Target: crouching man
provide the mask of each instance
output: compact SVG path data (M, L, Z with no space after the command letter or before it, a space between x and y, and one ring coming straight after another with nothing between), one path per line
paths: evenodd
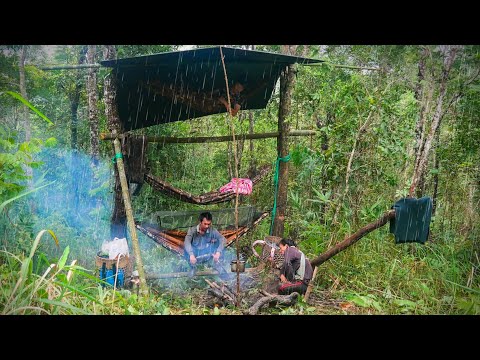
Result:
M296 248L293 240L282 238L279 243L280 251L284 256L284 261L280 271L280 284L278 288L278 293L282 295L287 295L296 292L303 295L306 291L309 283L313 275L313 270L310 262L300 250Z

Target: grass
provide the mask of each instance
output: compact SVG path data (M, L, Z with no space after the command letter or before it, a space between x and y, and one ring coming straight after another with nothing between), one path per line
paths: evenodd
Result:
M287 308L275 307L263 309L261 313L286 315L349 314L425 315L434 314L480 314L480 292L477 273L480 262L475 248L476 238L472 233L455 235L450 232L443 234L433 227L432 231L436 236L424 244L407 244L395 245L392 236L385 227L369 234L357 243L321 265L316 279L313 293L326 300L334 301L338 306L306 304L301 296L296 305ZM206 292L206 285L189 283L187 279L178 279L168 282L164 280L149 282L150 294L145 297L139 297L131 290L103 287L94 270L78 265L89 262L81 258L69 259L74 254L82 254L81 250L71 251L71 246L83 246L79 239L65 229L65 235L70 238L62 253L56 250L53 258L39 250L49 246L40 246L41 239L47 234L58 243L53 231L41 230L32 241L25 240L23 246L30 244L26 251L0 251L0 314L89 314L108 315L112 314L133 315L204 315L241 314L240 309L228 308L207 308L198 300ZM175 257L169 252L147 241L140 240L143 259L147 273L177 271L183 260ZM310 259L325 250L325 239L315 239L311 230L302 244ZM342 232L342 225L335 239L342 239L348 231L349 223ZM250 240L261 238L262 230L251 235Z

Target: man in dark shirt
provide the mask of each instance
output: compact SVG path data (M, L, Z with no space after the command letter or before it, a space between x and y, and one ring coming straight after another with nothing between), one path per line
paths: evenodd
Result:
M222 274L226 272L223 267L221 261L221 256L226 244L226 240L224 236L219 233L215 228L211 227L212 221L212 214L209 212L204 212L199 215L199 224L189 228L184 242L185 256L191 267L189 274L190 277L194 275L196 271L196 267L198 263L213 262L214 268Z
M310 262L300 250L295 247L295 243L290 239L282 238L279 243L280 251L284 256L284 261L280 271L280 279L281 283L278 289L278 293L282 295L292 294L292 292L297 292L301 294L305 294L309 282L313 275L313 269Z

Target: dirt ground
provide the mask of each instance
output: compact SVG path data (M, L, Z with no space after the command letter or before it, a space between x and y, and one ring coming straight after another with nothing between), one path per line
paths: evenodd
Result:
M230 309L236 313L241 313L246 314L249 308L253 306L256 302L265 296L261 291L266 292L273 295L277 294L278 278L278 270L270 268L258 267L239 274L240 292L240 299L238 307L234 306L231 301L223 299L223 300L213 294L210 284L218 285L218 288L227 289L230 293L237 294L237 273L228 273L228 279L222 279L218 276L198 276L193 279L185 279L186 285L179 295L189 297L196 306L212 309L216 307L227 310ZM307 306L309 310L309 314L340 314L355 313L354 307L350 307L347 312L342 306L342 300L333 298L329 291L321 291L314 289L310 295ZM273 306L264 305L257 314L263 314L274 313L279 311L286 306L277 307L274 303ZM182 287L176 286L177 290ZM275 309L269 309L270 306Z

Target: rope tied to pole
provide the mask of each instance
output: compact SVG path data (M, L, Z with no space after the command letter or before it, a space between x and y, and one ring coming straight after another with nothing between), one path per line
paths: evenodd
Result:
M123 157L122 153L116 153L114 157L112 159L112 163L116 163L116 159L123 159Z

